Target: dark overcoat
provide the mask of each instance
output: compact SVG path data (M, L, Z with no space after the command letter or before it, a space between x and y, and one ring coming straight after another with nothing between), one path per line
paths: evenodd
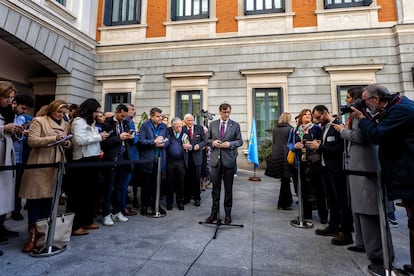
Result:
M274 178L289 177L293 176L293 167L287 163L287 155L289 150L287 146L287 143L289 136L290 131L294 129L288 123L279 123L273 130L272 147L272 151L271 156L267 163L266 175Z

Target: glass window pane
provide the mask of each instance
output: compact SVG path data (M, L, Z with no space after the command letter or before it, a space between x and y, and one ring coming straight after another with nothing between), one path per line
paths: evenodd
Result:
M119 20L119 9L120 5L119 1L121 0L113 0L113 7L112 18L112 22L118 22Z
M256 0L256 10L263 10L263 0Z
M133 21L135 17L135 2L134 0L130 0L129 2L128 17L128 21Z
M274 0L274 7L278 9L282 8L282 3L280 2L284 0Z
M127 5L127 0L123 0L122 3L122 9L121 7L122 11L121 20L124 21L128 20L127 19L127 10L128 12Z
M272 9L272 0L265 0L265 9Z
M192 13L192 0L185 0L185 10L184 15L186 16L190 16L192 15L191 11Z
M251 11L254 10L254 0L246 0L246 9L247 11Z
M193 16L194 15L199 15L200 13L200 0L194 0L193 4L194 10Z
M207 0L202 0L202 13L203 15L207 15L209 10L208 3L210 2Z
M271 131L276 124L281 112L279 105L279 97L280 89L255 89L255 95L254 93L255 103L254 102L255 110L255 116L257 132L258 142L263 141L271 132Z

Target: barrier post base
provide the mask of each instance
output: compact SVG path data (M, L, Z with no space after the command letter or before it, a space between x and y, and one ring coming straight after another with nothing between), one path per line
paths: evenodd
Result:
M47 257L57 255L63 252L67 249L67 248L66 244L65 246L61 248L55 247L57 246L46 247L38 251L32 252L30 255L33 257Z
M313 227L313 224L309 221L304 221L306 220L301 221L298 219L294 219L296 220L291 220L290 224L295 227L301 228L308 229Z

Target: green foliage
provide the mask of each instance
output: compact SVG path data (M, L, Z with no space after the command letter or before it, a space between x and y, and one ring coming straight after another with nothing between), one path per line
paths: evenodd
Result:
M265 134L265 138L264 136L259 143L258 148L258 152L259 162L261 163L268 160L271 154L272 150L272 129L267 129Z

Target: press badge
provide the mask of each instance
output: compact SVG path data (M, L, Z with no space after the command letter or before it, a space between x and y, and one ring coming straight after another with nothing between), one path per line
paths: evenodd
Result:
M335 138L337 137L334 136L328 136L326 140L328 142L335 142Z

